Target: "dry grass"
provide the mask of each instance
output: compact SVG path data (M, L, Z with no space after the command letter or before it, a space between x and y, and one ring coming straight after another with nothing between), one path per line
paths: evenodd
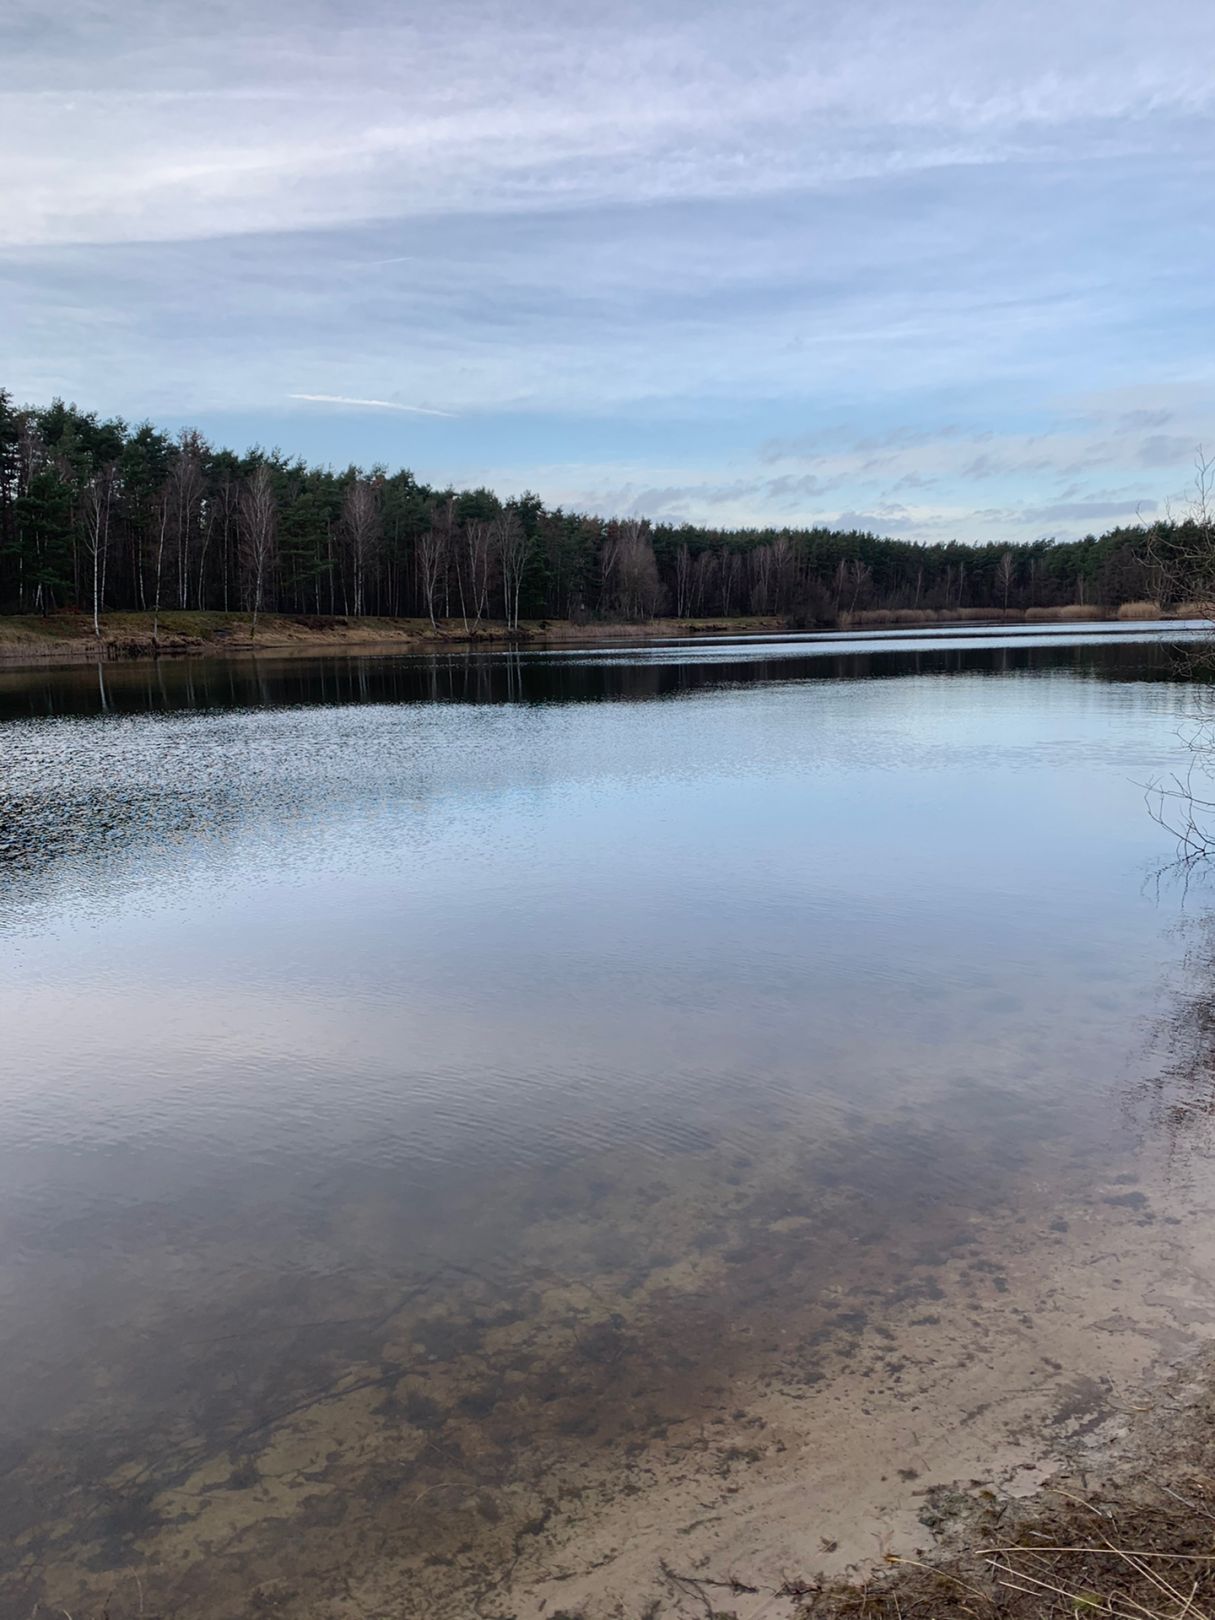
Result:
M884 626L912 626L942 624L980 624L996 626L1007 623L1100 622L1112 617L1111 612L1101 606L1082 604L1067 604L1058 606L1009 610L1006 615L998 608L896 609L872 609L840 614L838 628L848 630ZM1158 618L1162 614L1158 603L1133 603L1118 612L1121 618Z
M871 609L840 613L838 623L840 629L854 629L875 626L896 626L905 625L916 626L939 622L939 615L932 610L914 609Z
M857 1584L814 1582L802 1589L798 1620L1080 1620L1093 1615L1117 1620L1215 1620L1215 1352L1206 1351L1152 1397L1110 1449L1023 1499L1000 1498L991 1490L929 1490L920 1519L939 1539L932 1551L886 1560L890 1567Z
M807 1594L800 1620L1076 1620L1082 1616L1110 1616L1117 1620L1215 1620L1215 1514L1211 1507L1211 1482L1205 1477L1183 1479L1176 1485L1143 1484L1126 1498L1083 1497L1060 1490L1046 1493L1027 1508L987 1501L974 1516L972 1545L948 1557L932 1560L890 1559L893 1569L858 1586L831 1585Z
M1027 609L1025 615L1026 622L1094 622L1103 620L1109 617L1108 613L1101 607L1083 604L1067 604L1059 606Z
M1174 605L1171 611L1171 616L1179 618L1211 620L1215 618L1215 602L1207 600L1187 600Z
M942 609L892 608L857 610L853 612L843 612L839 615L838 629L846 630L875 627L908 626L966 623L999 623L1002 617L999 609L981 608L952 608ZM1021 616L1015 609L1008 616L1010 622L1016 622Z

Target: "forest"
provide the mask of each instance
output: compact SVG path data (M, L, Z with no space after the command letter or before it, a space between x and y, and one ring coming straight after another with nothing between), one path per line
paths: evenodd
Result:
M490 491L431 488L406 470L319 467L261 448L242 455L212 445L192 428L170 435L147 423L132 427L57 400L45 407L19 407L0 389L0 611L19 614L88 613L96 625L107 610L231 612L283 614L414 617L478 628L492 622L516 631L523 621L634 621L662 617L777 615L793 627L829 626L873 610L1027 610L1078 604L1107 607L1165 595L1160 559L1186 543L1186 523L1120 529L1075 541L977 545L961 539L933 545L818 527L728 530L564 511L529 493L504 501Z

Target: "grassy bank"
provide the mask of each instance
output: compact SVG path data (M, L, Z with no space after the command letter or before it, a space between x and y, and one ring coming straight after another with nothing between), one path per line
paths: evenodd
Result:
M974 624L979 625L1106 622L1113 620L1156 620L1166 617L1186 618L1205 615L1187 611L1197 604L1181 604L1174 613L1166 615L1159 603L1150 601L1126 602L1116 609L1091 605L1071 604L1049 607L1010 610L1006 613L985 608L923 609L875 609L840 614L838 629L852 629L945 624Z
M787 627L776 617L721 620L695 619L580 625L567 621L539 621L522 625L513 635L499 622L466 631L461 620L448 620L435 627L426 619L369 617L261 615L255 637L249 614L209 612L168 612L160 615L158 635L154 638L150 613L121 612L103 615L100 642L85 615L0 616L0 663L49 662L149 657L156 655L197 656L258 653L316 653L378 648L426 651L452 646L506 646L534 642L580 642L695 634L776 633Z
M446 620L436 628L425 619L264 614L259 619L255 637L249 614L212 612L162 612L155 637L151 613L114 612L102 617L100 641L94 634L91 620L83 614L0 616L0 662L14 664L173 656L202 656L257 653L315 653L382 648L403 651L427 651L450 646L578 643L691 635L777 634L793 628L781 617L655 619L641 623L590 623L544 620L524 623L514 635L498 622L467 632L461 620ZM994 614L988 609L929 609L867 610L841 614L836 625L816 627L841 631L962 624L988 625L1162 618L1159 603L1127 603L1117 611L1077 605Z

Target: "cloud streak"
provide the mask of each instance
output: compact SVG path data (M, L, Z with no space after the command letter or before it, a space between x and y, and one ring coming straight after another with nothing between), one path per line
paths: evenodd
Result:
M286 396L292 400L365 409L394 411L433 417L451 418L455 413L383 399L353 397L335 394L295 392Z

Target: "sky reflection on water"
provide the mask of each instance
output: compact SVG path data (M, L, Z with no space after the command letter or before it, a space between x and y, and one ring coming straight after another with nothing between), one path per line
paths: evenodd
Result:
M834 1233L798 1286L808 1302L845 1247L992 1210L1043 1153L1075 1153L1073 1169L1133 1144L1143 1122L1116 1104L1148 1063L1148 1031L1179 953L1172 910L1144 879L1165 851L1138 785L1176 761L1187 698L1159 641L996 646L807 651L804 645L530 657L174 665L106 671L105 713L91 671L7 674L1 686L0 1018L7 1058L0 1100L0 1283L9 1384L0 1401L0 1439L22 1485L5 1510L22 1559L7 1594L87 1592L85 1569L145 1555L167 1535L155 1493L101 1534L96 1516L134 1466L163 1493L215 1447L241 1450L277 1409L271 1394L357 1364L405 1366L384 1339L385 1300L464 1326L488 1308L469 1275L536 1335L515 1368L521 1389L548 1375L545 1277L594 1289L637 1334L658 1347L686 1304L686 1257L737 1255L753 1312L795 1263L775 1209ZM427 1355L455 1378L471 1353L463 1338ZM584 1399L603 1402L606 1350ZM238 1369L214 1347L240 1345Z

